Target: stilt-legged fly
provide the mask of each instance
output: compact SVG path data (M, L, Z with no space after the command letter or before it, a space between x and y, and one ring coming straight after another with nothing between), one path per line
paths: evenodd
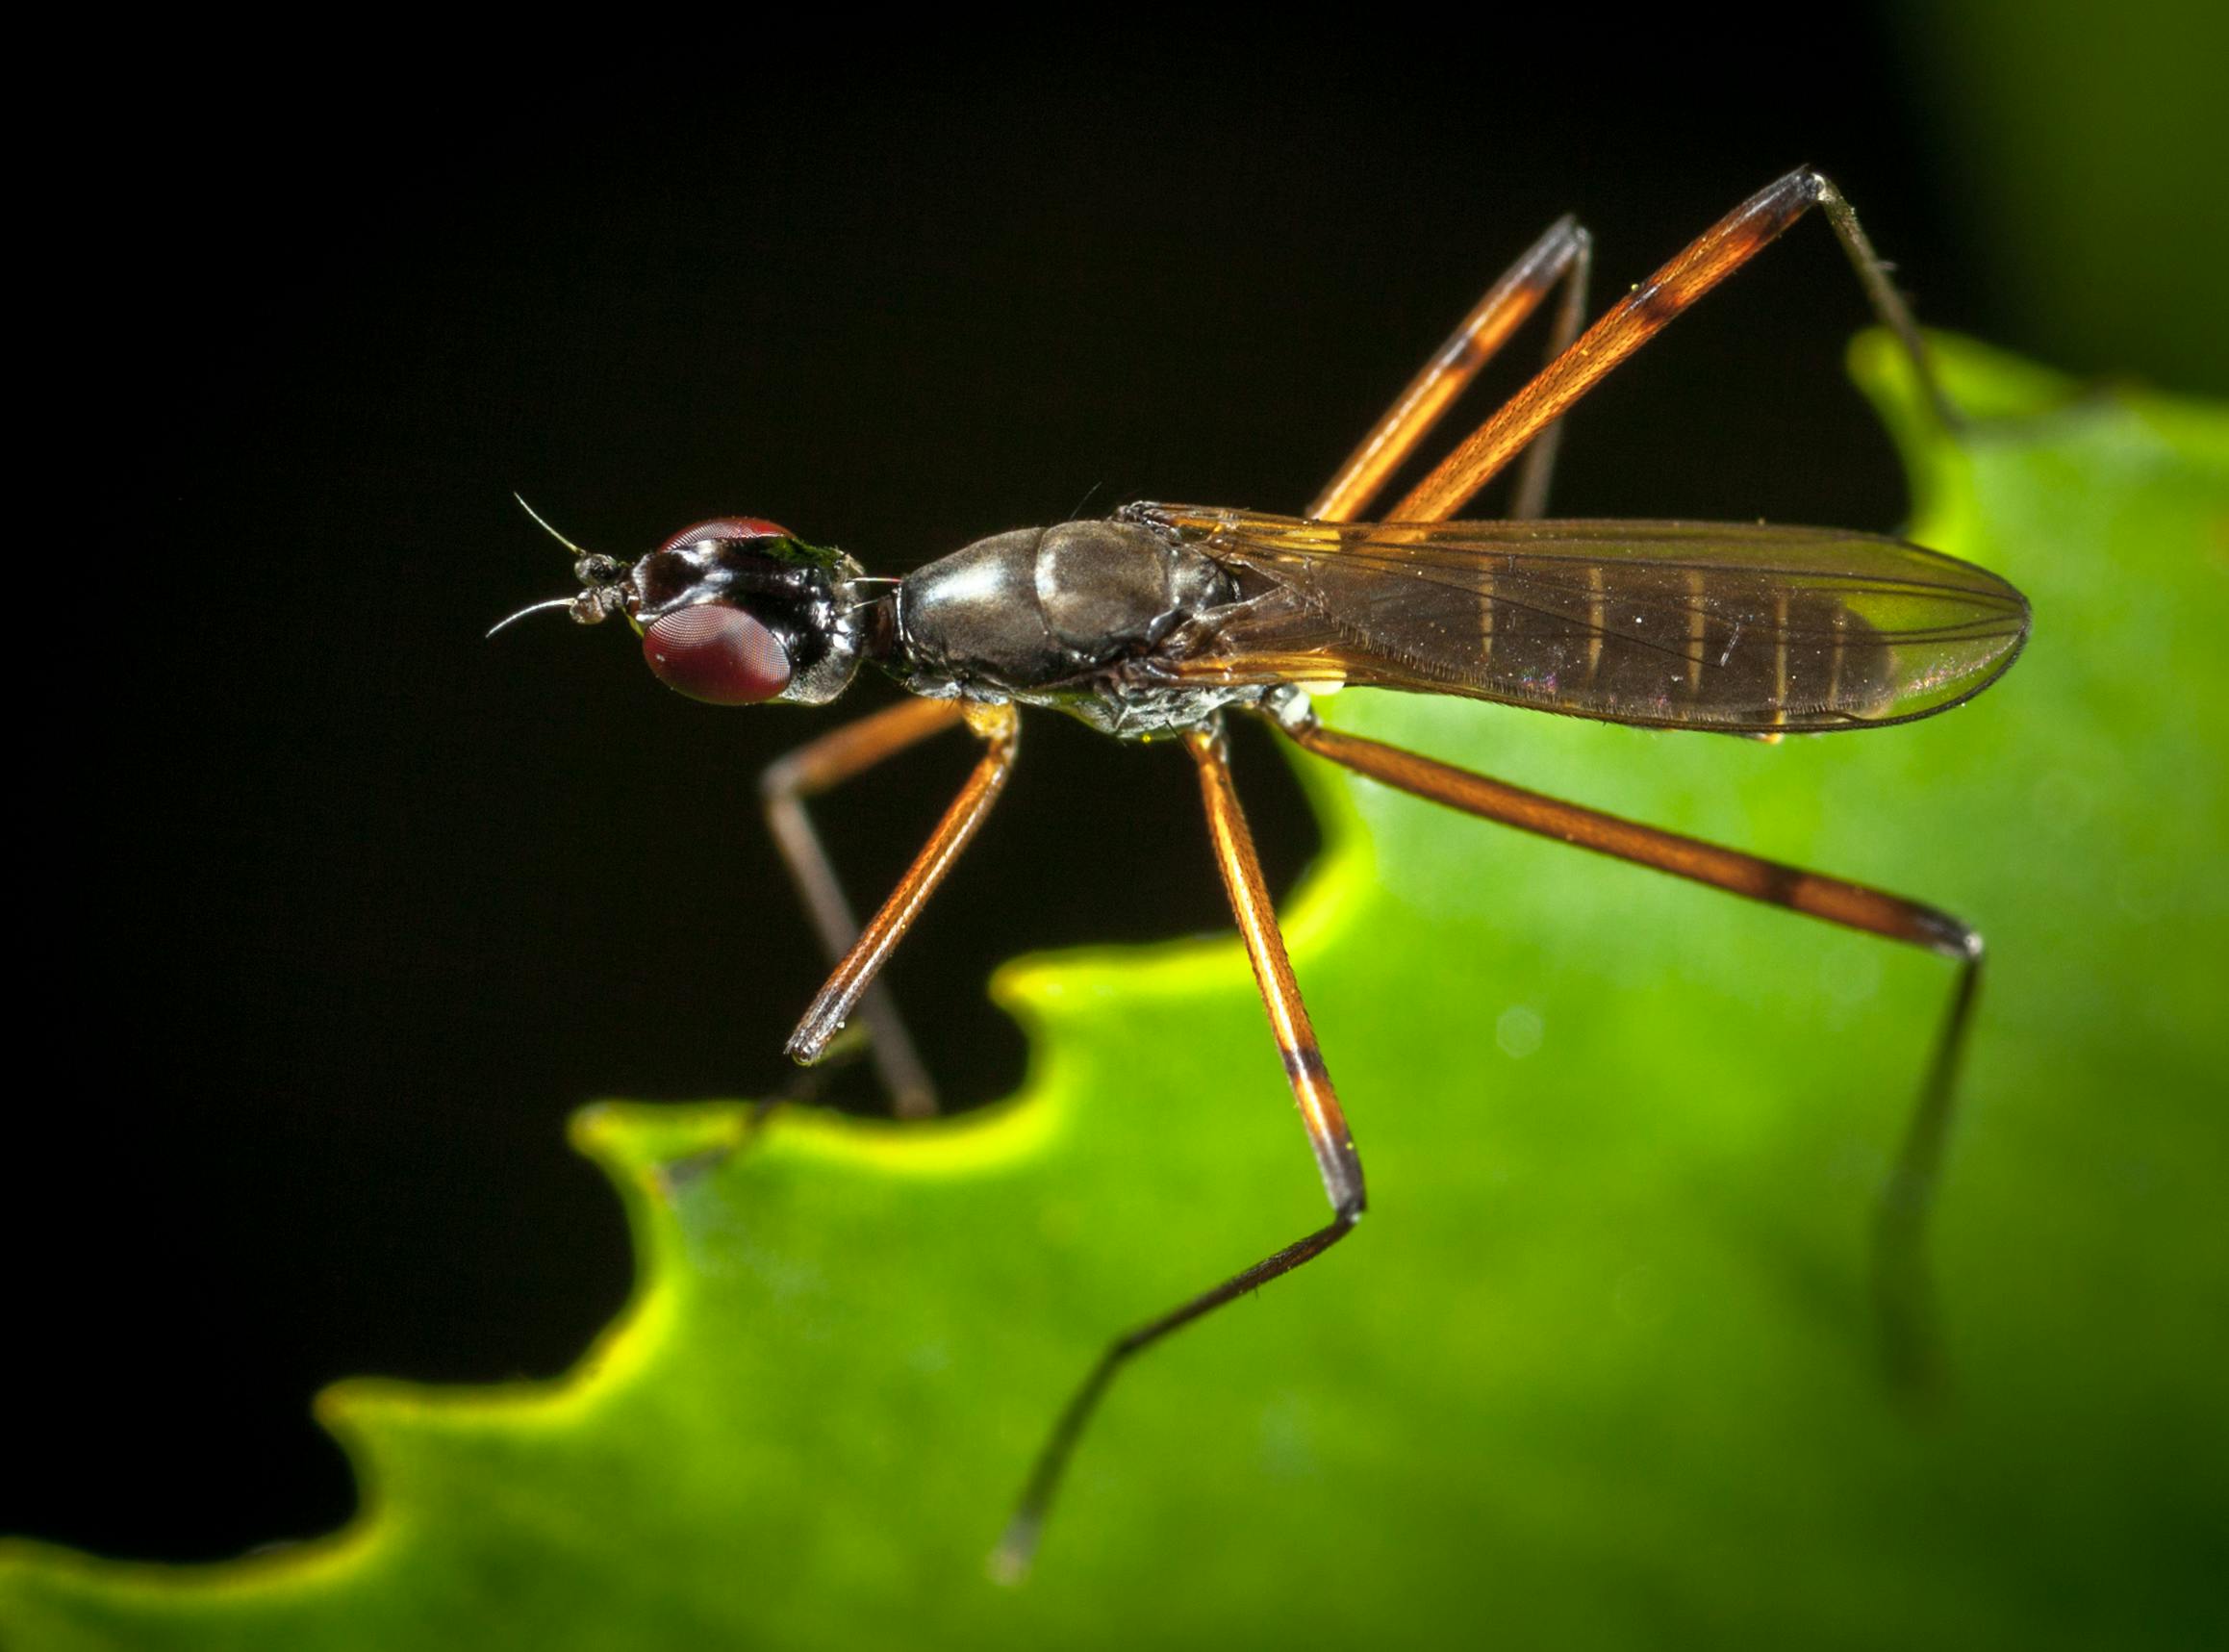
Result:
M672 689L713 704L832 701L870 662L916 697L818 739L769 769L762 789L772 831L837 967L788 1041L789 1055L810 1065L855 1015L899 1114L933 1111L932 1087L876 975L1002 790L1016 758L1020 704L1056 708L1121 739L1179 738L1196 765L1217 860L1332 1212L1327 1224L1112 1343L1054 1423L994 1563L1009 1577L1026 1567L1063 1470L1102 1393L1124 1362L1169 1334L1318 1257L1351 1232L1366 1207L1363 1171L1291 970L1226 757L1222 722L1230 711L1262 717L1306 751L1453 808L1939 953L1959 967L1947 1014L1876 1224L1876 1287L1892 1360L1910 1375L1927 1359L1921 1236L1950 1117L1953 1076L1982 973L1980 935L1934 906L1551 799L1318 723L1308 692L1339 684L1459 695L1611 722L1763 736L1881 727L1940 712L1983 690L2011 665L2028 633L2026 601L1996 575L1896 540L1841 530L1655 521L1541 520L1560 416L1607 373L1812 207L1822 208L1879 314L1911 354L1938 416L1954 423L1908 311L1839 191L1810 168L1790 172L1740 206L1580 334L1591 241L1573 219L1557 222L1488 291L1299 518L1141 502L1099 520L998 534L893 580L757 518L701 521L632 564L574 549L581 592L547 603L589 624L619 614L640 632L649 669ZM961 724L984 745L980 761L898 888L863 929L856 925L803 803L930 734ZM1547 366L1376 522L1357 520L1486 359L1560 286ZM1511 520L1455 521L1456 512L1522 453Z

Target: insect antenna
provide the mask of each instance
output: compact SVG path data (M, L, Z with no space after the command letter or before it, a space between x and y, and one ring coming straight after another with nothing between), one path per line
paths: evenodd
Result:
M530 519L576 557L584 557L588 553L557 530L515 491L514 498Z
M533 613L553 608L571 608L579 599L577 596L553 598L538 602L510 615L489 629L484 638L491 638L519 620Z

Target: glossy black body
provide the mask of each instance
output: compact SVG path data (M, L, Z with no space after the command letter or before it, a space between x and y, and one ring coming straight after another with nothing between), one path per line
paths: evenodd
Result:
M1628 521L1324 522L1225 509L1135 503L1109 519L995 534L898 579L868 577L851 558L758 521L704 523L625 570L608 558L584 557L574 617L593 622L619 611L648 630L680 611L718 604L744 611L778 642L792 669L774 699L814 705L833 700L869 661L922 698L1047 705L1121 738L1145 739L1206 726L1219 710L1318 685L1370 686L1469 697L1630 724L1748 733L1812 732L1884 725L1934 714L1977 693L2011 666L2028 631L2026 601L1998 576L1897 540L1841 530L1765 525Z
M1259 689L1203 688L1154 682L1152 661L1165 650L1179 649L1196 626L1241 598L1237 576L1220 563L1150 525L1118 520L1078 521L1007 532L979 541L906 575L888 599L888 623L870 635L867 655L912 692L927 697L1013 700L1061 709L1108 733L1136 739L1198 725L1222 705L1259 698Z
M594 623L615 600L640 629L668 614L702 603L722 602L745 608L778 639L791 665L791 679L780 699L817 705L831 700L850 683L860 657L865 628L851 589L862 573L856 562L841 552L810 546L785 534L730 539L708 534L700 539L682 536L623 571L613 564L609 579L599 580L589 568L595 558L584 558L579 568L587 590L574 602L574 618Z

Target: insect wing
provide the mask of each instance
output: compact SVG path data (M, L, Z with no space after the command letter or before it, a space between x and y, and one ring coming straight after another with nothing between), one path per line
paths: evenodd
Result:
M1242 600L1205 616L1175 651L1170 674L1181 681L1341 683L1459 694L1621 723L1742 732L1820 731L1895 724L1940 711L1981 691L2010 665L2027 636L2028 607L2018 592L1994 574L1899 540L1841 530L1741 524L1611 521L1339 523L1187 506L1138 505L1125 513L1220 561L1238 576Z

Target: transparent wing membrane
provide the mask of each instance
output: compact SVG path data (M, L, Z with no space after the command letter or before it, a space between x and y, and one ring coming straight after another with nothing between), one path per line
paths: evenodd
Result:
M1243 599L1202 616L1169 655L1169 674L1187 683L1332 682L1457 694L1628 724L1747 732L1829 730L1895 724L1940 711L1982 690L2010 665L2027 636L2028 607L2017 591L1989 572L1894 539L1839 530L1743 524L1606 521L1353 523L1315 521L1229 510L1142 503L1124 513L1210 555L1237 573Z

